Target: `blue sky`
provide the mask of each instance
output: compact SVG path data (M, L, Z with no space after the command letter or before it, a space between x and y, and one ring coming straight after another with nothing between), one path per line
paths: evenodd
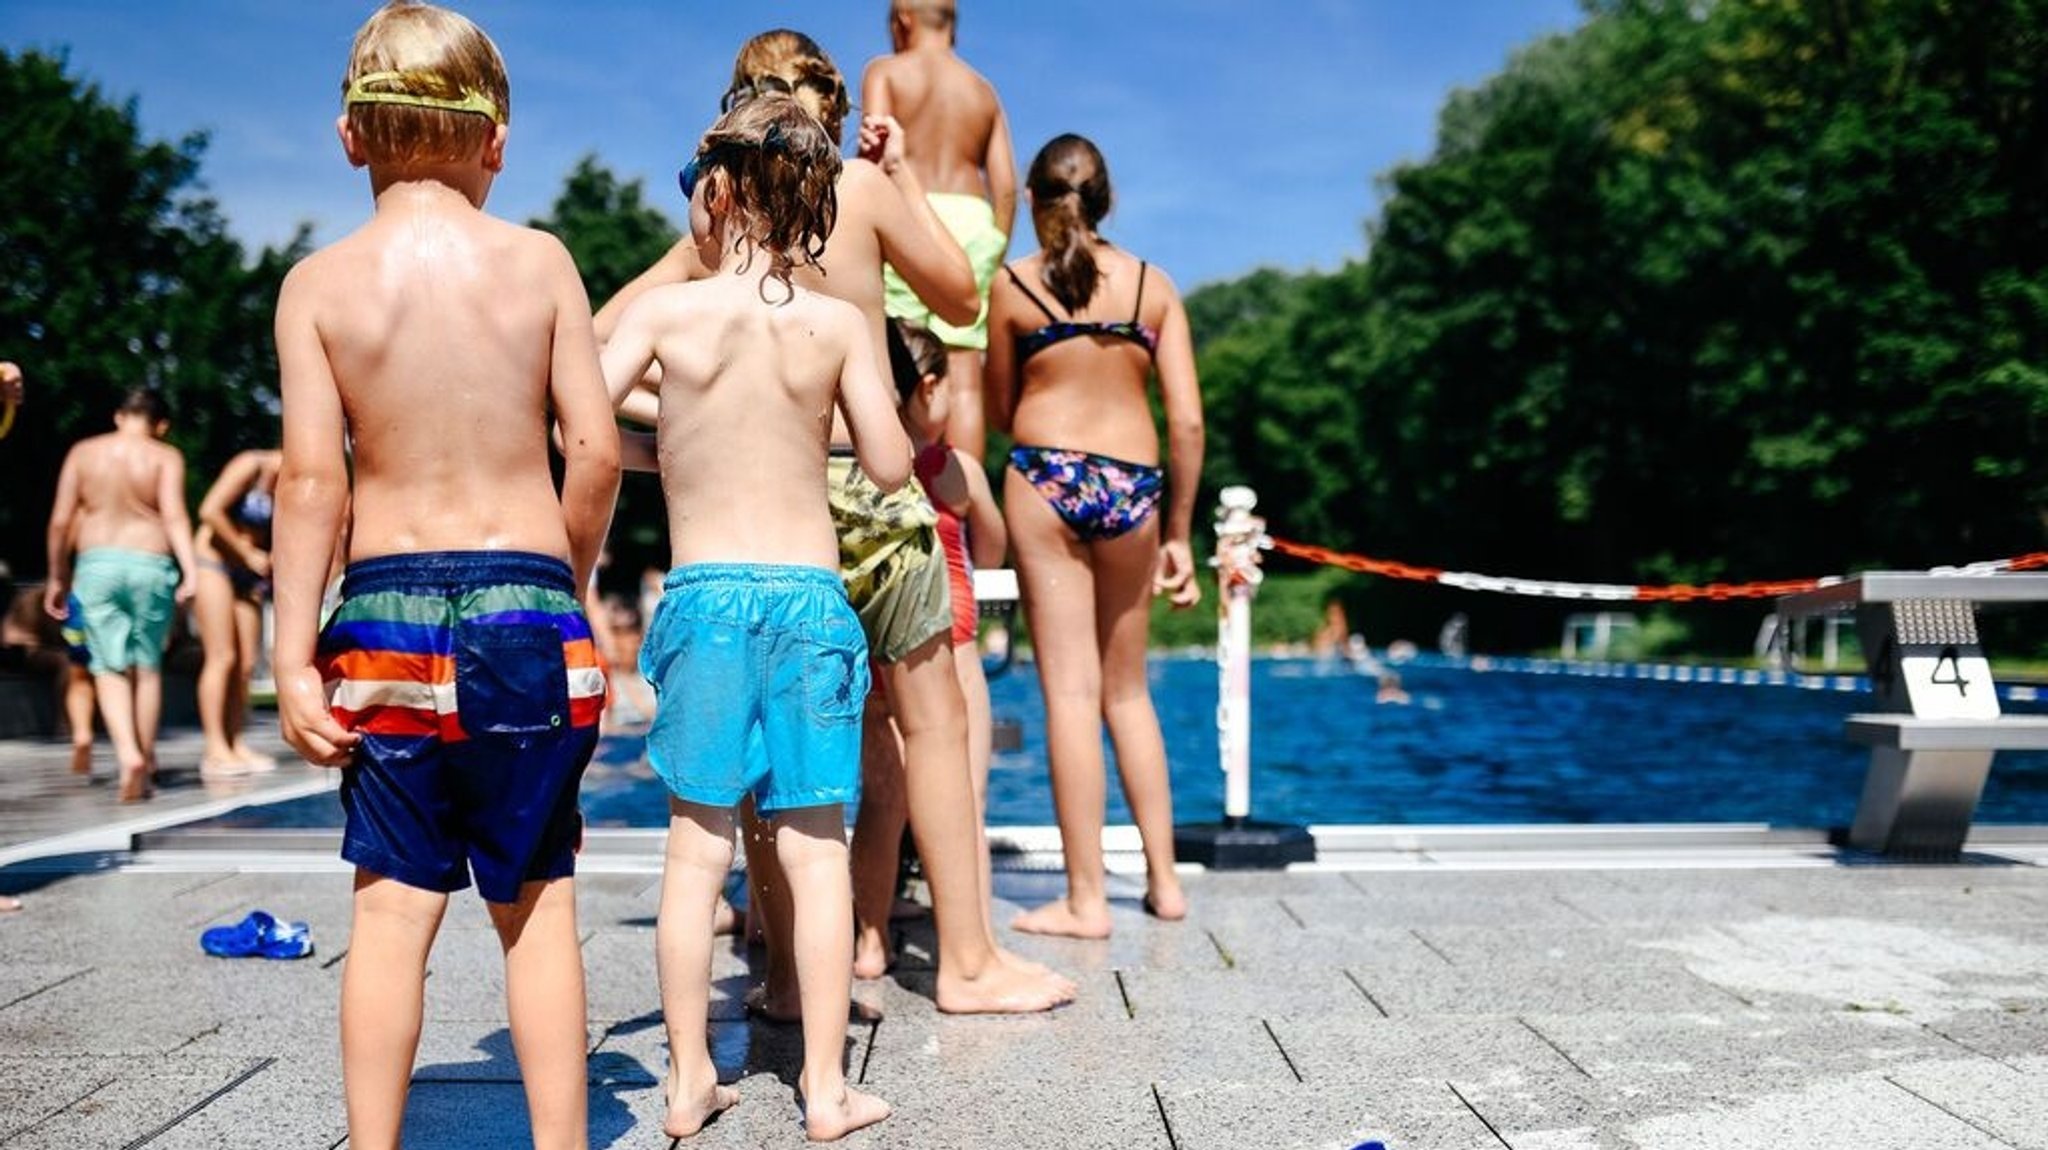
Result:
M1396 164L1427 156L1444 96L1496 73L1516 47L1579 21L1576 0L1044 0L1028 4L962 0L961 53L994 82L1012 120L1021 165L1051 135L1074 130L1095 139L1109 159L1119 204L1104 229L1111 238L1167 268L1184 287L1236 276L1258 267L1331 268L1364 253L1364 223L1375 208L1374 178ZM163 138L203 129L212 137L201 174L239 237L252 244L282 242L302 220L324 241L344 233L370 211L366 179L346 167L332 133L340 77L353 31L375 4L307 0L0 0L0 45L68 51L73 70L116 99L136 98L145 131ZM645 2L476 0L457 6L491 33L507 60L515 99L511 151L489 207L513 220L544 214L576 159L591 152L624 178L644 178L654 202L676 218L675 166L714 113L738 45L768 27L797 27L821 41L856 88L863 63L886 48L886 0L649 0ZM1034 247L1022 217L1016 253Z

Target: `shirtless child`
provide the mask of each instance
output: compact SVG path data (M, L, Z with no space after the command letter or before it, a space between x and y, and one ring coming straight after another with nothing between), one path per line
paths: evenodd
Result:
M481 210L504 156L510 90L496 46L466 18L430 5L394 0L358 31L345 77L340 139L350 163L368 167L376 212L361 228L296 265L282 287L276 319L284 428L274 527L275 659L281 721L288 741L315 765L343 767L344 858L356 865L353 920L341 995L341 1047L351 1147L396 1148L422 1022L425 963L451 893L475 881L503 946L509 1020L537 1150L587 1146L585 994L572 879L581 831L577 784L597 740L604 685L581 604L609 522L618 486L618 439L598 365L587 300L569 253L553 237L492 218ZM340 605L320 632L321 600L345 514L353 513ZM559 498L549 472L550 423L557 424L564 462Z
M868 115L895 118L907 135L907 161L919 176L931 206L971 260L981 309L972 323L956 326L933 314L892 268L886 274L888 315L931 330L949 348L947 381L950 415L944 440L980 461L985 450L981 354L987 343L987 303L992 280L1006 253L1016 205L1016 171L1006 116L993 86L956 54L957 12L955 0L891 0L889 25L893 54L870 61L861 82L863 112Z
M805 1049L798 1087L810 1139L831 1140L887 1117L888 1104L848 1086L844 1071L853 930L843 807L859 798L861 714L868 687L868 645L838 573L839 545L826 499L826 461L835 404L844 416L861 467L882 491L899 489L910 477L911 457L859 308L794 284L793 268L816 262L837 213L838 148L817 122L789 97L769 94L740 103L705 134L692 165L689 222L709 278L646 290L625 310L603 353L604 372L615 399L630 396L652 362L661 364L659 466L668 509L674 563L643 648L642 665L659 694L648 757L673 794L656 946L671 1060L665 1134L686 1138L738 1096L718 1082L707 1036L713 915L734 851L735 808L748 795L773 828L774 849L793 901L793 948ZM745 500L731 497L736 466L750 476Z
M97 701L119 764L119 799L138 802L151 794L162 701L161 665L175 606L192 598L196 568L190 523L184 500L185 463L178 450L160 441L169 429L169 410L156 391L138 387L128 392L114 415L115 431L81 441L70 450L62 466L47 533L48 573L43 606L54 619L67 619L73 598L81 611Z
M864 772L863 787L871 796L881 784L900 788L930 888L938 940L937 1006L948 1013L1015 1013L1048 1010L1074 999L1073 982L1002 948L995 939L988 902L981 892L964 700L953 668L946 570L929 503L912 484L883 493L843 454L828 462L827 492L839 532L841 573L867 633L869 649L903 739L903 764ZM799 266L792 275L796 285L855 304L867 321L878 376L888 378L880 270L885 260L901 269L922 297L964 323L975 309L973 281L965 259L943 236L902 153L903 139L888 120L863 122L859 158L846 161L836 185L838 212L817 267ZM841 73L815 42L801 33L779 28L751 38L737 56L727 102L735 104L762 92L790 92L836 141L850 109ZM770 969L757 1008L771 1018L791 1020L796 989L787 934L787 884L755 881L773 868L773 856L749 837L749 884L761 897ZM659 286L712 276L694 243L686 239L614 297L596 316L600 336L608 332L631 301ZM653 423L651 396L644 386L625 400L620 411L644 423ZM856 887L872 871L858 826L851 849ZM892 846L881 881L893 889L895 852Z

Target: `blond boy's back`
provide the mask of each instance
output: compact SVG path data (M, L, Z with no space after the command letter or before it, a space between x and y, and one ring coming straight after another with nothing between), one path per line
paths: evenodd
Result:
M491 218L442 188L397 189L400 200L354 233L307 260L291 275L318 331L350 434L354 463L352 559L400 551L507 548L567 557L568 543L548 468L546 443L558 324L580 322L561 287L577 283L565 249L549 236Z

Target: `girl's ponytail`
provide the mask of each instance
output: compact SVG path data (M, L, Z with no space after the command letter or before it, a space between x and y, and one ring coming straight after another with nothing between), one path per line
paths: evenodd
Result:
M1049 142L1034 158L1027 177L1035 225L1043 255L1042 282L1069 313L1083 309L1091 298L1101 276L1094 252L1097 225L1109 212L1112 199L1106 164L1098 149L1087 138L1065 133Z

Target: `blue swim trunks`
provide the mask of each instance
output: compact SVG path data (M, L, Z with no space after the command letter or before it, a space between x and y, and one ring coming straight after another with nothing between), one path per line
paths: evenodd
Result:
M424 890L451 892L467 886L472 870L481 897L493 903L516 902L521 884L571 876L583 826L577 802L580 779L597 742L605 684L570 568L559 559L528 553L484 551L401 554L352 563L345 572L339 606L321 634L316 655L335 719L363 737L340 792L346 819L342 857L366 870Z
M858 801L861 718L869 684L867 643L837 571L795 565L693 564L671 570L641 651L640 667L660 699L648 737L650 763L675 796L686 802L729 809L750 793L761 813Z
M100 546L80 553L73 574L68 624L81 624L93 674L121 674L133 668L156 670L162 665L166 643L175 612L175 594L180 578L179 567L170 555Z

